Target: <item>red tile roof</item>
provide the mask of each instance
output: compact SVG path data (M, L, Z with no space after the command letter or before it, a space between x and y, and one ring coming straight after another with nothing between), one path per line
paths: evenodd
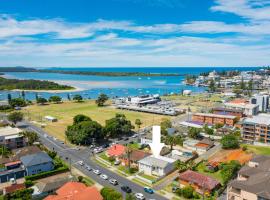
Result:
M111 146L107 151L108 156L112 156L117 157L123 155L125 152L125 148L126 150L125 146L118 144L114 144L116 145Z
M204 175L197 172L191 171L192 170L188 170L180 174L179 179L190 183L191 184L195 184L201 188L203 188L207 189L211 191L212 190L220 184L217 180L214 179Z
M103 198L99 192L96 187L92 186L93 187L88 187L83 184L84 183L74 182L69 182L67 183L56 191L57 195L51 195L45 198L44 200L90 200L88 199L95 200L103 200Z
M10 162L5 164L6 167L16 165L21 164L21 161L13 161L15 162Z
M18 190L25 189L25 184L16 184L6 187L5 186L5 190L4 188L6 194L14 192Z

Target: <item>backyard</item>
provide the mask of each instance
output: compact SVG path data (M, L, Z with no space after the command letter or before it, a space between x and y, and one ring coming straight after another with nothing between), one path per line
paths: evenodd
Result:
M170 118L165 116L145 113L122 110L115 109L114 107L110 106L99 107L96 105L94 100L89 100L79 103L71 101L67 101L60 104L38 105L32 105L27 107L22 111L25 113L25 117L32 121L35 121L41 123L45 123L46 125L44 129L50 134L55 137L60 138L58 139L64 140L64 134L67 126L72 124L73 117L78 114L82 114L86 115L104 125L106 120L114 117L116 113L120 113L125 114L128 119L134 124L137 118L143 122L142 127L149 126L155 124L159 124L163 118ZM44 116L50 116L54 117L58 119L58 121L53 123L44 121Z
M243 145L241 146L245 146L247 147L247 151L258 155L270 155L270 147L259 146L251 145Z

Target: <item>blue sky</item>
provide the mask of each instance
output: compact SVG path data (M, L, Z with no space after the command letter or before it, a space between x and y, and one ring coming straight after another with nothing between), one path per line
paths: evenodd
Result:
M11 0L0 0L0 66L11 66L48 67L148 67L183 66L187 67L212 66L262 66L269 65L270 57L270 0Z

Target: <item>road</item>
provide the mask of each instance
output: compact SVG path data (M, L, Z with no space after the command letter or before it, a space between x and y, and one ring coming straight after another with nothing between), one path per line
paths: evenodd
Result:
M97 164L93 161L89 159L91 153L90 149L86 148L79 150L74 149L76 148L71 148L67 146L60 141L48 136L46 132L40 128L33 125L28 122L23 122L27 125L26 128L30 131L35 131L39 136L41 141L48 149L56 151L63 160L67 159L71 164L74 167L81 171L95 181L103 186L109 186L121 192L125 197L125 193L119 188L123 185L126 185L130 187L134 193L143 193L146 198L147 199L166 200L163 196L156 194L149 194L144 192L143 187L105 168ZM116 186L111 185L107 180L102 179L91 171L86 170L84 166L80 166L77 161L82 161L86 164L90 166L91 168L100 170L101 173L105 174L111 178L116 179L120 184Z

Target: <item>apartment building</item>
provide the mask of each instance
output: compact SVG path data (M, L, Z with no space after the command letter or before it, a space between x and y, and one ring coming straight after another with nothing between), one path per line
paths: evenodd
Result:
M228 102L224 103L224 107L230 109L240 110L242 111L244 115L249 116L257 115L259 111L259 105L257 104L252 104L248 102L245 101L245 100L239 99L241 100L235 100Z
M220 107L215 107L217 108L213 108L213 114L225 115L229 115L239 117L237 118L242 118L244 115L243 111L238 109L232 109Z
M269 95L267 94L255 94L252 98L251 96L250 103L253 104L259 105L259 111L264 112L266 112L268 110L269 106Z
M228 185L227 190L227 199L230 200L269 200L270 198L270 187L269 183L270 179L270 174L269 170L270 166L270 157L268 156L264 156L260 155L253 158L246 166L242 167L240 171L238 172L238 176L236 180L231 181Z
M8 126L6 127L4 127L0 128L0 144L3 145L8 148L11 149L19 148L25 146L25 140L23 136L19 134L23 131L21 129L15 128Z
M250 143L259 142L270 143L270 115L268 114L259 114L259 115L251 117L252 118L245 118L242 123L242 137L244 141Z
M201 122L199 123L214 124L224 124L230 126L234 126L234 125L237 121L237 117L235 116L227 115L223 115L208 113L194 113L192 117L192 121Z

